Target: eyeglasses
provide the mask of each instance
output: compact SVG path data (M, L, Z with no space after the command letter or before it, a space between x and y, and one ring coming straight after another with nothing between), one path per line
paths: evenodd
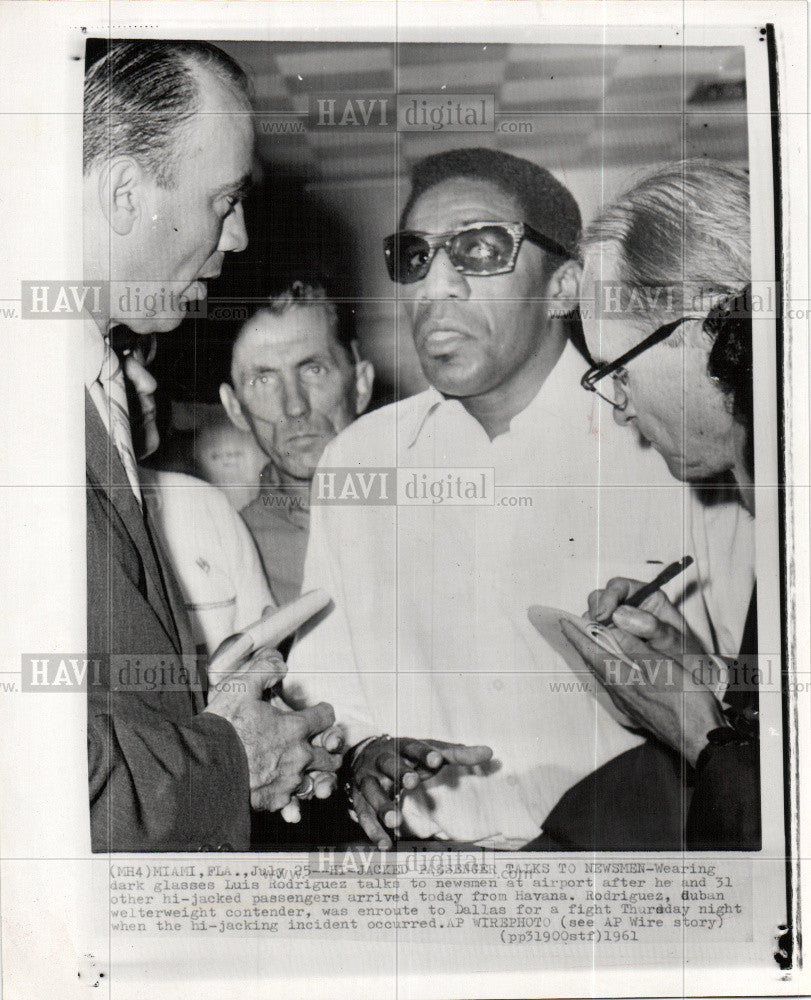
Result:
M405 230L389 235L384 241L384 255L391 280L401 284L412 284L425 278L439 249L443 248L457 272L469 276L492 276L513 271L522 240L527 239L553 255L566 257L570 254L564 247L523 222L482 221L473 223L462 229L438 234Z
M691 316L684 316L661 326L641 342L614 361L592 366L585 373L581 379L581 385L585 390L593 392L620 412L624 411L628 404L627 387L627 372L624 366L651 347L662 342L684 323L693 320L705 321L705 317ZM604 394L596 387L596 383L609 376L613 377L615 397L612 398Z

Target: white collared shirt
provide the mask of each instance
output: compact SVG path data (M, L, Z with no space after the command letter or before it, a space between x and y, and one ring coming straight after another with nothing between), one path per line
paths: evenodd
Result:
M242 630L262 617L264 610L274 604L254 543L244 523L223 492L215 486L188 475L158 471L141 467L139 471L143 491L154 526L179 584L192 627L196 647L204 647L211 657L225 639Z
M90 319L84 319L84 375L85 385L108 433L110 429L109 422L109 414L106 406L100 405L99 398L92 388L95 382L99 380L104 359L105 349L104 337L95 322Z
M619 724L604 691L596 699L591 676L575 675L534 630L527 617L528 605L542 604L582 613L589 593L615 575L651 580L664 565L688 552L685 521L686 487L672 479L658 453L636 446L631 432L615 425L609 408L578 385L587 362L569 345L533 401L493 441L460 403L432 389L361 418L338 436L326 449L320 467L334 469L425 468L494 468L497 497L493 506L387 506L311 504L311 531L303 589L326 588L336 607L320 624L301 636L290 657L287 687L297 685L309 700L329 700L351 743L381 733L492 746L496 764L476 772L449 768L403 801L404 816L415 834L515 849L537 836L548 813L569 788L613 757L639 744L642 737ZM677 594L694 578L691 569L668 590ZM706 620L691 619L698 633L707 638Z
M687 512L692 551L696 560L703 602L714 633L713 651L721 656L734 658L739 655L748 611L755 580L755 519L738 500L733 488L725 492L719 492L712 503L702 499L701 490L691 490Z

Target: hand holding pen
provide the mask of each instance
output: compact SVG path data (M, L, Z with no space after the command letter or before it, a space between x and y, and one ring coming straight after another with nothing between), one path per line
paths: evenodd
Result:
M690 566L693 562L693 558L688 555L666 567L653 579L648 583L628 578L616 577L608 581L605 589L593 591L588 599L588 614L595 622L604 623L611 622L617 610L622 607L638 609L665 585ZM655 606L665 609L660 600L654 600L649 609L656 615ZM679 614L679 622L684 621ZM615 622L621 627L621 622Z
M690 667L693 657L705 655L702 644L680 613L658 587L672 579L693 561L689 556L667 568L648 584L625 578L613 578L604 589L593 592L588 598L589 616L594 621L612 625L612 635L628 659L637 665L633 668L617 661L565 621L561 623L562 630L621 711L663 742L675 749L694 765L710 731L724 724L721 707L714 693ZM651 660L656 660L660 667L653 674L646 669ZM640 678L647 678L647 683L639 684Z

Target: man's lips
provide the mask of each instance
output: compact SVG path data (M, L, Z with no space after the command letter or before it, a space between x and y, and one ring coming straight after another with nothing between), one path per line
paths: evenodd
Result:
M321 439L325 436L325 432L307 432L289 436L286 440L287 445L293 444L302 445L306 445Z
M195 300L202 300L206 298L208 293L207 288L206 281L215 279L220 276L221 268L209 273L202 274L185 289L181 294L180 298L188 301Z
M440 355L448 352L456 347L463 341L470 338L469 333L450 323L435 322L420 329L417 337L419 346L431 354Z

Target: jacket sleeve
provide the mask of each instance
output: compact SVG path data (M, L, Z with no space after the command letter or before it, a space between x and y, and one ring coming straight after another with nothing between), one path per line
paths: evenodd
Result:
M678 851L683 849L685 801L684 773L686 765L678 753L650 738L645 743L626 752L611 760L567 791L543 823L543 833L539 839L526 846L523 850L642 851L660 850Z
M761 844L759 758L759 744L756 740L745 744L734 743L711 747L695 778L695 784L686 824L686 846L688 850L760 850Z
M88 673L88 744L92 850L97 851L171 851L248 849L250 829L250 795L247 760L240 740L230 723L204 710L203 677L199 676L189 628L169 570L161 567L160 555L150 540L148 526L131 493L102 485L104 469L87 480L88 656L96 666ZM112 450L102 430L88 444L88 457ZM131 665L139 667L139 680L121 673ZM146 667L171 671L167 676L146 674ZM123 470L112 470L123 483Z
M237 733L227 721L211 713L201 713L180 724L155 711L136 696L105 692L89 696L88 737L92 851L140 851L247 850L250 841L249 786L247 759Z

